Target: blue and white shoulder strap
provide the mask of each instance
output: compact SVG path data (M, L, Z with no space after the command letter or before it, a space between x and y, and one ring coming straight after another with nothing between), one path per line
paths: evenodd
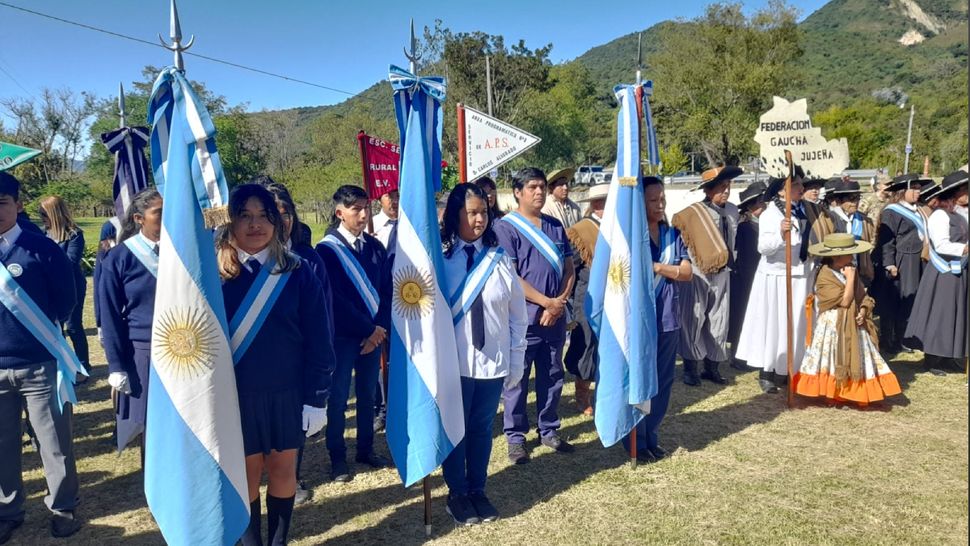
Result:
M244 355L260 330L292 273L290 272L271 274L276 266L275 260L270 259L261 267L259 272L229 324L230 345L234 363L238 363Z
M353 283L369 311L372 318L376 317L380 303L379 293L367 276L365 271L357 259L343 243L334 234L327 234L321 242L333 250L338 258L344 271Z
M139 234L128 238L123 242L136 258L153 276L157 278L158 272L159 257L154 251L152 246L149 245L148 241Z
M891 210L910 221L916 226L918 234L921 240L926 240L927 234L926 219L917 211L911 210L897 203L894 203L886 206L886 210Z
M482 292L487 281L505 253L501 247L482 248L475 258L472 267L453 293L449 300L449 304L452 312L454 325L459 324L465 314Z
M533 245L537 250L551 265L561 280L564 272L564 258L557 245L540 229L536 228L533 224L523 217L518 212L514 211L504 216L501 220L509 223Z

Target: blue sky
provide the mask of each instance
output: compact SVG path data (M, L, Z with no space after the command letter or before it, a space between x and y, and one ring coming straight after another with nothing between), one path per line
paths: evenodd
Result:
M610 3L581 0L493 0L486 2L431 0L421 2L327 1L182 0L178 7L184 36L196 34L195 52L357 93L386 76L389 62L406 66L402 48L407 42L407 20L413 16L418 30L440 18L452 31L482 31L505 36L507 43L521 38L534 48L553 42L552 60L559 62L577 57L590 48L670 18L691 18L701 14L708 0L649 0L617 9ZM170 52L27 14L0 5L0 98L33 94L45 87L90 91L101 97L116 95L118 83L140 79L141 68L148 63L159 66L171 63ZM192 57L185 57L188 76L205 82L210 89L227 97L230 104L247 103L250 110L275 109L336 103L346 99L346 95L243 71ZM153 41L159 32L167 38L169 0L1 0L33 10ZM793 0L803 18L824 4L826 0ZM746 9L753 10L768 3L764 0L745 1Z

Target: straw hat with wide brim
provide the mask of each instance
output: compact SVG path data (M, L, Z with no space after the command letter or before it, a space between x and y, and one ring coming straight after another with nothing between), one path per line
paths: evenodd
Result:
M606 199L608 195L610 184L608 183L600 183L602 184L597 184L590 187L586 196L578 200L578 202L591 202L600 199Z
M834 233L825 236L823 242L811 245L808 250L811 255L822 257L826 257L859 254L873 250L873 245L867 241L856 240L852 234L844 233Z
M703 171L701 175L702 181L694 190L701 190L715 185L723 181L731 180L742 174L743 170L739 167L735 166L720 166Z
M546 179L547 183L547 187L551 187L555 185L557 181L564 179L567 185L572 181L576 170L572 168L561 168L553 171L547 175Z

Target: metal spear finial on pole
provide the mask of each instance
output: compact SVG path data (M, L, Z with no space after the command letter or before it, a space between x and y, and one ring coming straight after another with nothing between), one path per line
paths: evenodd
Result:
M417 63L421 58L421 57L417 50L418 45L414 27L413 17L410 21L410 51L407 49L404 50L405 57L408 59L410 71L413 75L417 73Z
M194 35L191 36L187 43L182 44L182 36L176 3L175 0L171 0L170 11L170 38L173 42L169 45L160 34L158 35L161 45L173 52L175 67L180 71L184 71L184 66L182 53L191 48L194 43Z
M122 83L119 83L119 92L118 101L119 113L119 127L123 129L126 125L126 118L125 97L123 85Z

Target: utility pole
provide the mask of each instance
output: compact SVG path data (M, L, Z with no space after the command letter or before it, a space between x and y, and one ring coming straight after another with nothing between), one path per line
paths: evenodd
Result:
M907 142L905 148L905 157L903 173L906 174L909 172L908 168L910 155L912 151L911 139L912 135L912 130L914 115L915 107L911 103L911 109L909 119L909 123L907 137Z
M490 58L487 54L485 57L486 69L486 78L487 100L487 111L489 116L493 116L493 110L492 87L490 64Z

